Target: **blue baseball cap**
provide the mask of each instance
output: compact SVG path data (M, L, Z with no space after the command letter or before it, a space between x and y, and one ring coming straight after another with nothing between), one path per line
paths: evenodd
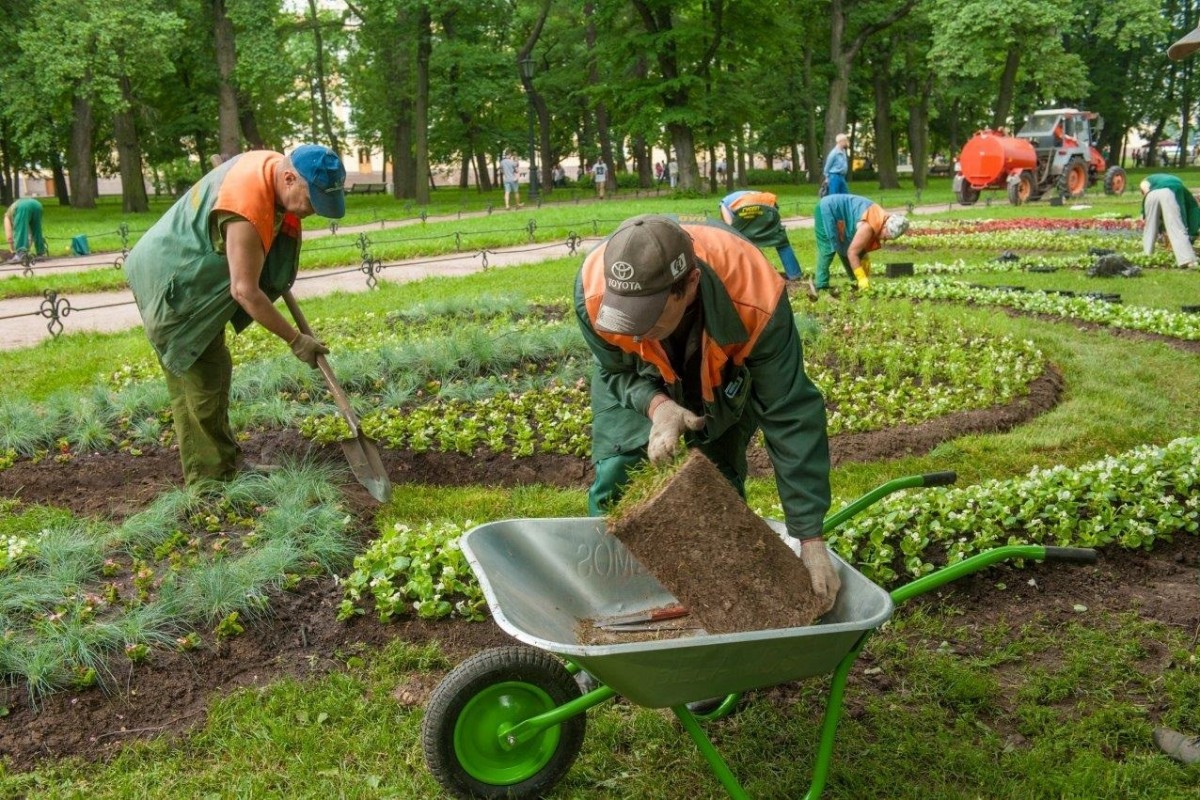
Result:
M344 187L346 172L339 156L329 148L321 145L306 144L298 147L291 152L290 159L295 169L308 185L310 202L315 212L325 218L340 219L345 215L345 194Z

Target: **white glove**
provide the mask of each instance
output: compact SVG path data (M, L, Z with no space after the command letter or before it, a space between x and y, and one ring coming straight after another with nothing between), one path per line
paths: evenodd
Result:
M690 412L669 399L665 399L655 409L651 418L652 424L648 444L648 455L651 462L657 464L670 460L676 453L680 439L686 430L697 431L705 426L705 418Z
M831 608L841 585L840 579L827 551L824 540L817 537L801 540L791 536L785 536L784 541L802 560L810 575L814 594L823 599Z

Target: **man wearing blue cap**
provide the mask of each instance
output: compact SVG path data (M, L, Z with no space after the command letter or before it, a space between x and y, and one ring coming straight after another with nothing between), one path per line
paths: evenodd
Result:
M315 213L335 220L345 215L344 168L338 155L322 145L302 145L287 156L271 151L252 151L223 162L199 181L141 238L128 255L123 267L144 323L146 333L165 373L186 482L230 479L235 474L240 453L228 416L233 361L225 342L225 325L231 322L238 333L255 321L287 342L297 358L313 367L327 348L312 337L299 332L272 303L295 282L301 237L300 219Z

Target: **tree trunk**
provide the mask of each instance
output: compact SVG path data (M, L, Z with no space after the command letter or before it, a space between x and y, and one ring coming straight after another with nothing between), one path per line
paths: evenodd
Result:
M651 7L645 0L633 0L633 5L640 16L646 29L650 34L663 37L663 44L656 54L662 78L662 100L666 117L676 119L666 125L675 154L679 173L676 188L683 191L701 189L694 143L694 134L690 126L677 120L686 116L689 105L689 93L686 85L681 82L681 74L677 59L670 5ZM698 71L702 73L709 67L703 63L698 66ZM720 39L719 26L713 37Z
M114 136L122 185L122 206L124 212L137 213L144 212L149 210L142 168L142 156L135 118L135 102L130 81L125 75L119 79L123 109L114 114Z
M239 90L237 94L239 107L239 120L241 133L248 145L248 149L255 150L271 149L266 142L258 128L256 115L250 98Z
M92 139L94 130L92 105L88 99L77 95L73 100L70 145L68 153L68 165L70 177L70 192L73 208L91 209L96 207L97 187L95 180L94 156Z
M483 192L491 191L494 185L491 179L486 160L486 153L480 150L476 150L475 154L477 183L480 191Z
M10 138L6 121L0 120L0 204L7 206L13 202L15 183L13 172Z
M833 68L833 75L830 82L825 122L824 138L821 153L827 153L836 145L836 135L845 131L849 86L849 76L852 64L853 54L846 54L842 41L845 35L846 13L842 0L831 0L831 43L829 61Z
M819 184L822 179L823 158L824 154L820 149L820 142L817 137L816 108L812 84L813 65L812 60L812 48L806 48L804 54L804 62L801 85L802 89L801 96L805 105L806 115L804 150L804 163L809 183ZM795 164L797 179L799 175L799 160Z
M330 147L334 152L340 152L340 144L333 128L329 102L326 91L325 66L324 58L325 54L320 28L320 23L317 12L316 0L308 0L312 23L314 50L314 79L323 130Z
M736 138L736 159L738 168L732 184L733 187L746 187L748 183L747 171L748 169L748 161L747 146L745 136L745 127L739 124L737 129Z
M879 188L884 189L899 189L894 137L890 111L890 60L885 53L875 65L872 78L875 104L874 132L875 138L875 159Z
M57 149L51 153L51 163L55 188L55 194L60 206L68 206L70 203L70 196L67 184L67 180L62 157Z
M932 90L932 77L927 77L922 81L910 80L908 89L909 101L909 115L908 134L910 154L912 162L914 187L919 190L926 188L926 180L929 161L928 148L928 116L929 96Z
M1159 118L1155 127L1147 149L1147 161L1145 165L1151 167L1155 167L1162 166L1158 148L1158 144L1162 139L1167 119L1165 115Z
M951 109L949 131L949 144L950 152L949 157L952 163L958 159L960 152L959 138L960 105L959 100L955 99L952 104Z
M653 188L654 182L653 163L644 136L639 135L633 137L632 144L632 151L635 168L638 178L638 186L643 189Z
M1005 127L1011 111L1015 90L1016 75L1020 64L1022 49L1017 43L1010 45L1000 82L996 107L992 122L992 128L998 130Z
M397 199L414 199L416 192L416 165L413 146L414 102L410 77L413 73L415 62L413 37L416 32L405 12L399 11L397 15L396 23L401 32L394 45L391 55L391 90L394 94L395 112L392 127L393 177L393 196Z
M831 79L825 121L823 154L834 148L837 134L846 131L850 77L854 61L858 53L869 38L896 23L910 12L916 0L908 0L884 19L864 26L848 45L843 41L846 35L846 10L844 0L831 0L830 20L831 24L831 40L829 60L835 71Z
M233 25L226 12L225 0L213 0L214 20L214 43L218 74L218 116L219 148L221 157L227 159L241 152L239 132L239 120L237 96L233 78L236 64L235 35Z
M393 132L393 159L394 187L393 196L397 199L414 199L416 195L416 164L413 152L412 103L406 100L401 103L401 111L394 125Z
M429 63L432 46L432 22L428 4L422 4L417 15L416 86L413 123L415 136L414 183L414 198L418 204L427 205L430 201L430 176L428 143L429 93Z

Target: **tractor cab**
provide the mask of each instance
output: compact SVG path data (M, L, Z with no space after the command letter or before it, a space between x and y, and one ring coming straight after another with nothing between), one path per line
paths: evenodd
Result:
M1076 109L1052 109L1035 112L1029 115L1017 136L1028 141L1040 152L1061 148L1086 151L1092 144L1091 120L1097 120L1096 129L1097 136L1102 124L1095 113L1080 111Z

